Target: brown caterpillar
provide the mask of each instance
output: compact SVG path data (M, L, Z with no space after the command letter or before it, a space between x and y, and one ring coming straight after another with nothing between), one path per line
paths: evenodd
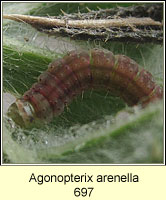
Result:
M73 98L85 90L93 88L104 88L113 94L122 98L130 106L140 103L143 107L154 100L162 98L163 94L162 88L155 83L151 74L143 68L142 70L135 61L124 55L113 55L113 52L97 49L92 49L87 52L85 51L72 51L62 58L54 61L50 63L48 69L39 76L38 82L32 85L31 89L26 92L25 93L22 98L16 100L16 102L11 105L8 111L8 115L19 125L25 127L30 127L39 123L50 122L54 116L61 114L63 112L65 105L69 104Z

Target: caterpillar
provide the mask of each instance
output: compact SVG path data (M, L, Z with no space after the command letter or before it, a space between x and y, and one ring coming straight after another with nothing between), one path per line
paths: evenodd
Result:
M50 63L47 70L38 77L38 82L32 85L32 86L22 97L18 99L9 107L8 114L13 120L15 123L22 127L30 127L39 124L51 121L54 117L59 115L63 112L65 105L68 105L72 100L74 98L82 92L89 89L104 89L109 91L114 95L121 97L129 106L140 104L144 107L151 102L162 98L163 94L162 88L156 84L151 73L142 68L132 59L124 55L114 55L111 51L94 48L88 51L70 51L65 56Z

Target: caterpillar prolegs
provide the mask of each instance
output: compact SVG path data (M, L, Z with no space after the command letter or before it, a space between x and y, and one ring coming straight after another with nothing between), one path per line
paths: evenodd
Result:
M113 94L122 98L130 106L140 103L143 107L154 100L162 98L163 94L162 88L156 84L152 77L151 73L140 67L135 61L128 57L123 55L113 55L113 53L109 51L97 49L96 48L88 51L71 51L61 59L58 59L49 64L48 69L39 76L38 80L21 98L16 100L16 102L11 105L8 111L8 115L12 118L15 123L23 127L30 127L39 123L49 122L56 116L63 112L65 105L67 105L71 102L73 98L85 90L93 88L98 89L103 88L109 91Z

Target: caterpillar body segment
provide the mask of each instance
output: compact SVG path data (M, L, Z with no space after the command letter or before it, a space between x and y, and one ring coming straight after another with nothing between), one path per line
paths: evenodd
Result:
M146 70L141 68L135 61L128 57L123 55L113 55L113 52L97 49L95 48L88 51L74 51L68 52L65 56L50 63L48 69L40 75L37 82L19 99L17 99L15 103L10 106L8 114L17 124L23 127L30 127L37 124L50 122L55 116L57 116L63 112L65 105L68 105L74 97L78 95L85 90L93 88L96 89L104 89L109 91L114 95L121 97L128 105L132 106L140 103L143 107L151 102L162 98L163 94L162 88L156 84L151 74Z

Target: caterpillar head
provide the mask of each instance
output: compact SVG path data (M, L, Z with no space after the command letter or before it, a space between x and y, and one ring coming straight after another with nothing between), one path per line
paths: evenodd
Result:
M21 127L31 127L35 125L38 121L35 115L35 112L33 107L29 102L22 99L17 99L9 108L7 115L18 125Z

